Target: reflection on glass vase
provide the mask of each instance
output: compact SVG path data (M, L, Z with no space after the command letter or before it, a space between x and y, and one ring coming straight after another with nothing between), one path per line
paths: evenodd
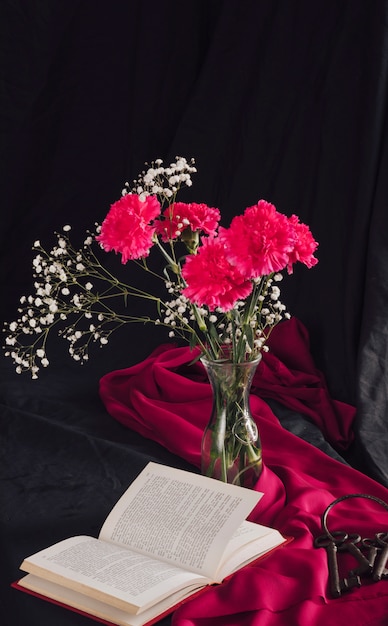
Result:
M255 360L236 363L226 360L212 361L202 357L201 361L206 369L213 393L213 403L211 417L203 435L201 453L201 474L226 482L236 484L244 487L253 488L262 471L262 451L259 431L250 411L249 399L252 380L261 358L261 353Z

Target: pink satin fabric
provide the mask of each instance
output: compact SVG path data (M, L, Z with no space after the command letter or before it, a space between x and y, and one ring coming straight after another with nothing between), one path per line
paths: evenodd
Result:
M321 535L321 516L326 507L335 499L346 494L363 493L372 495L388 502L388 490L363 474L333 459L283 428L263 398L272 398L306 415L319 426L328 440L338 448L345 448L352 440L352 424L355 414L354 407L331 400L322 374L315 367L309 351L308 334L300 321L293 319L278 326L271 336L270 352L265 354L255 377L251 397L251 409L260 429L263 448L264 470L255 488L265 494L251 515L250 519L279 529L283 534L295 538L292 542L256 564L237 573L222 585L209 588L203 595L186 603L175 612L173 618L173 626L340 626L347 622L353 626L388 626L388 581L384 580L377 583L364 579L361 587L345 593L338 599L332 599L329 592L326 552L313 546L314 537ZM212 395L205 371L200 363L189 365L194 355L188 349L165 345L158 348L144 361L127 369L109 373L100 380L101 397L110 414L124 425L153 440L198 467L200 463L200 446L202 433L210 415ZM388 512L374 501L358 498L353 498L337 505L331 512L328 520L330 529L358 533L367 538L378 531L388 530ZM346 575L349 569L357 565L350 556L339 555L340 575Z

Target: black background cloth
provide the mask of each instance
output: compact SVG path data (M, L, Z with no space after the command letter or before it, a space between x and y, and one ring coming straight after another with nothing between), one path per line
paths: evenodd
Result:
M388 486L388 315L388 157L387 150L388 2L356 0L198 0L194 2L142 0L0 0L0 176L1 202L0 257L1 321L15 319L19 296L31 292L31 245L37 238L48 248L53 242L53 232L71 223L74 235L82 241L85 230L104 218L111 203L118 199L125 181L134 179L146 161L161 157L167 163L178 155L196 158L198 173L182 199L219 207L226 227L234 216L262 198L274 203L280 212L297 214L311 229L319 244L319 264L311 270L300 266L282 284L282 299L308 329L315 364L324 372L332 397L357 406L352 463ZM16 376L9 360L2 358L1 400L3 505L3 524L18 550L9 557L12 573L22 556L74 527L74 532L95 531L118 496L150 456L167 461L166 452L147 444L108 419L97 395L98 377L110 370L134 364L167 338L159 328L130 326L88 365L81 369L61 355L67 348L54 341L50 367L37 382ZM32 615L28 621L12 620L16 626L49 624ZM86 620L64 616L63 624L79 624ZM85 432L82 447L73 440L75 428L77 439ZM30 524L26 530L23 511L28 512ZM47 497L40 497L43 476ZM101 487L101 500L95 498L96 485ZM124 270L141 280L129 265ZM18 596L17 607L27 602ZM59 517L63 528L54 528Z
M24 558L44 547L71 536L85 534L96 538L106 517L124 491L150 460L185 469L196 470L158 445L141 437L112 419L105 411L98 397L98 378L103 369L92 366L81 377L76 369L63 363L60 374L55 371L48 373L45 381L15 380L8 383L7 395L1 383L2 396L6 396L6 404L2 402L0 469L1 482L0 539L1 556L0 573L0 623L18 626L90 626L90 619L24 594L10 587L11 583L23 575L19 567ZM170 618L166 618L160 624L170 624Z

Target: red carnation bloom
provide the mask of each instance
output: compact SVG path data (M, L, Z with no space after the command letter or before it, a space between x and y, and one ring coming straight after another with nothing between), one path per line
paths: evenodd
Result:
M182 275L188 285L182 291L183 295L199 306L206 305L211 311L219 307L224 311L230 310L238 300L246 298L252 292L252 283L244 278L236 266L230 264L226 257L223 243L217 238L203 238L202 243L196 255L188 256L182 271Z
M163 241L178 238L185 229L190 228L192 232L199 231L211 236L215 235L220 219L220 213L218 209L210 207L203 203L186 203L178 202L167 207L163 213L165 219L156 224L156 232L161 235Z
M100 235L96 238L101 244L105 251L115 250L117 252L122 254L122 263L125 264L128 260L141 258L147 256L153 244L153 235L155 231L154 227L150 225L150 221L160 214L160 204L156 197L152 196L148 196L142 202L137 194L127 194L112 205L105 219L102 224Z
M227 247L230 262L239 267L240 271L248 278L263 276L284 269L287 265L289 258L289 254L292 250L294 245L294 232L287 217L276 210L275 206L261 199L256 205L247 208L243 215L234 217L228 229L220 228L220 237Z
M293 268L293 263L297 262L301 262L310 268L318 263L318 259L314 257L314 253L318 246L318 244L313 237L311 232L308 226L299 222L299 218L295 215L293 215L288 219L294 230L294 236L295 238L294 247L289 256L288 269L288 273L292 274Z

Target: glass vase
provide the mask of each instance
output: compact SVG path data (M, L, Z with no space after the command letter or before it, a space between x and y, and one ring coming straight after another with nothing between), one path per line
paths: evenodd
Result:
M236 363L226 360L211 361L203 357L201 361L205 368L213 391L213 403L211 416L202 438L201 459L201 474L220 480L249 488L253 488L262 471L262 453L260 436L258 428L251 414L249 399L252 380L261 358L260 354L255 360Z

